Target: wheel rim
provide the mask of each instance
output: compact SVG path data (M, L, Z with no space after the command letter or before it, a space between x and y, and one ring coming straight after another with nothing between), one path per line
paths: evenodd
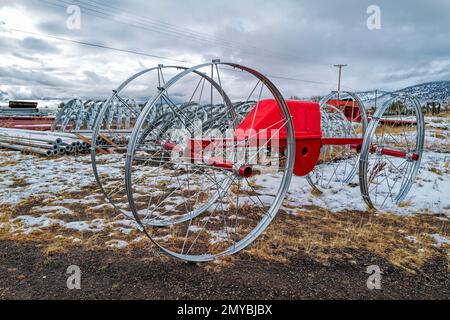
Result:
M423 151L424 137L424 120L419 102L415 98L398 96L388 100L376 111L369 124L366 137L362 148L360 160L360 184L363 197L369 208L388 209L404 200L411 188L420 166ZM403 152L408 156L404 158L398 158L380 153L383 148L391 149ZM418 156L417 160L410 158L414 154Z
M160 66L143 70L135 74L122 83L113 93L108 100L101 105L96 117L92 135L91 156L93 171L96 181L100 189L109 203L113 206L115 210L127 217L133 219L133 216L127 202L126 191L124 183L126 151L131 131L141 111L136 101L129 90L134 86L140 85L145 82L150 91L163 85L167 76L165 74L167 70L175 71L187 68L176 66ZM105 154L104 151L113 150L113 154ZM109 144L113 141L114 145ZM135 92L134 96L138 96Z
M321 150L321 154L318 163L307 177L307 181L315 191L321 193L329 189L337 189L352 182L357 172L357 167L359 159L359 153L354 149L349 146L340 146L324 145ZM359 115L353 114L354 110L352 107L352 114L349 115L350 119L344 114L341 109L327 103L337 96L337 92L333 92L320 101L322 129L323 137L346 138L362 138L367 128L367 117L364 105L360 98L352 92L345 91L340 94L351 99L350 104L356 102L359 106ZM349 121L354 118L358 119L357 123Z
M84 105L82 101L77 99L73 99L68 102L60 109L55 118L53 122L51 127L51 131L58 131L63 133L69 129L74 130L74 129L78 130L81 126L81 120L84 115Z
M217 62L201 65L182 72L167 83L144 108L132 133L128 150L126 169L126 183L128 199L135 219L152 241L167 254L184 260L195 261L207 261L242 250L256 239L267 227L278 212L288 188L292 174L294 154L294 140L292 122L284 100L276 88L266 77L251 69L238 65ZM251 109L248 102L253 101L259 102L267 93L276 101L283 118L283 126L287 132L285 155L282 164L282 172L273 178L277 183L272 194L263 199L256 189L263 176L248 178L238 177L235 173L205 165L205 157L198 163L192 163L184 157L169 158L161 146L162 142L176 142L176 145L183 145L172 133L181 116L188 128L201 130L202 136L209 139L222 137L226 129L231 129L232 135L246 109ZM205 108L207 114L214 114L213 118L198 125L192 125L184 109L172 102L177 112L166 121L166 126L147 122L148 116L162 98L169 104L177 86L183 87L185 80L195 83L206 83L208 98L202 99L200 90L186 96L195 96ZM228 95L232 91L226 90L229 74L235 75L237 71L257 80L255 88L249 88L250 94L245 94L244 103L233 105ZM237 159L238 150L251 150L243 146L249 141L245 141L244 145L233 142L232 158ZM218 157L220 152L214 149L208 157ZM139 185L136 181L144 177L141 181L151 181L147 185L143 184ZM153 168L143 164L155 161L159 157ZM143 189L149 192L141 198ZM141 137L145 131L147 135L145 139ZM208 107L209 94L212 97ZM258 146L257 153L263 149ZM258 95L258 90L265 93ZM145 130L150 125L152 130ZM193 90L199 86L192 85ZM207 112L211 108L215 112ZM205 70L209 71L207 76Z

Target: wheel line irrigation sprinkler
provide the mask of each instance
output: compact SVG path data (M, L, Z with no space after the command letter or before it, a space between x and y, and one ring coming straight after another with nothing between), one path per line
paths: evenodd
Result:
M265 230L280 210L293 176L305 176L312 188L321 193L340 192L342 187L354 182L357 175L362 198L369 208L383 210L399 204L405 199L415 180L422 158L424 139L424 121L419 101L409 96L391 94L370 117L362 100L355 93L344 91L332 92L318 103L303 101L285 100L277 87L264 75L249 67L215 60L192 68L159 65L135 74L119 86L107 101L82 100L74 99L63 105L52 124L52 132L0 128L0 147L52 157L85 152L90 150L94 175L101 190L116 211L135 221L139 227L163 252L180 259L201 262L236 253L248 246ZM147 75L153 79L145 82L146 99L131 90Z

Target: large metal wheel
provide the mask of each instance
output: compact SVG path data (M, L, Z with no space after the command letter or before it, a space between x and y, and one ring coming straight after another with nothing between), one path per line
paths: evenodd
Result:
M356 94L346 91L339 94L336 91L323 98L320 102L322 134L326 138L363 138L365 132L367 127L367 117L364 105L360 98ZM338 189L344 185L351 183L354 179L356 175L358 166L359 154L357 150L349 145L325 145L321 148L321 152L318 163L307 177L307 181L316 192L321 193L327 190Z
M125 160L129 137L139 115L141 111L140 105L145 103L152 98L144 95L156 90L165 84L165 80L180 72L183 67L159 65L153 68L146 69L132 76L121 84L112 94L110 98L96 111L95 122L92 136L91 155L93 172L98 185L108 201L119 212L132 219L132 216L127 200L124 179L125 173ZM152 114L156 119L159 115Z
M424 120L420 104L415 98L404 96L394 96L383 104L375 113L371 119L362 148L360 157L359 176L361 191L365 201L370 208L382 209L387 210L405 199L413 184L419 168L422 157L424 142Z
M128 148L125 177L128 199L134 218L148 236L161 250L170 255L187 261L208 261L237 252L249 245L265 230L280 209L291 180L294 158L294 141L293 126L286 103L278 90L266 77L254 70L235 64L216 61L191 68L174 77L158 90L144 108L133 130ZM280 143L275 132L262 143L258 134L251 130L238 138L237 134L240 121L253 110L253 120L257 119L259 102L267 98L274 99L281 120L272 127L286 132L284 143ZM170 108L173 114L162 121L156 121L150 116L159 108ZM193 105L202 106L209 116L206 121L201 121L188 108ZM201 147L202 141L209 141L208 147ZM252 178L246 174L247 169L252 171Z
M56 131L64 133L64 132L72 130L77 130L81 129L82 121L84 114L85 108L85 104L81 100L77 99L73 99L65 103L58 112L53 122L51 127L51 131Z

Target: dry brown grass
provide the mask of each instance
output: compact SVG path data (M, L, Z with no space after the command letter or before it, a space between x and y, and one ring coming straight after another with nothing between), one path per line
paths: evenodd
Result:
M14 206L6 204L0 206L0 223L2 220L6 222L15 217L25 215L33 215L33 210L34 208L43 204L44 198L40 197L29 197L31 198L24 199Z
M449 134L441 133L440 134L441 130L438 131L437 129L433 136L436 138L440 139L444 139L444 140L449 138L450 136Z
M410 201L403 201L399 203L398 206L399 207L401 208L408 207L412 206L414 204Z
M405 126L399 125L395 126L389 125L379 125L376 130L377 135L378 134L382 134L384 132L385 134L389 133L393 135L397 135L408 132L412 132L417 130L416 126L409 126L403 125Z
M442 171L435 167L432 167L428 170L438 175L442 175L443 174Z
M26 178L20 178L14 177L11 179L13 183L10 186L10 188L22 188L28 186L29 186L29 184Z
M444 111L436 115L433 115L436 117L448 119L450 119L450 111Z
M247 252L251 255L259 258L283 261L301 251L316 260L326 263L331 259L345 260L352 264L356 261L353 256L345 252L350 249L359 250L367 250L376 255L383 257L394 265L414 273L418 269L428 260L440 253L439 249L428 235L436 233L449 238L449 219L432 215L422 214L416 216L404 217L391 214L371 214L364 212L350 212L332 213L325 209L318 208L313 211L300 211L297 217L281 214L273 224L269 227L264 236L255 243ZM415 237L419 243L414 243L407 239L408 236ZM447 246L444 250L449 250Z
M364 212L348 211L333 213L326 209L313 207L297 211L297 216L280 212L275 220L262 236L255 241L244 253L224 258L213 264L204 264L205 268L218 271L232 264L237 259L253 258L284 263L301 253L325 264L333 260L340 260L355 264L357 260L355 253L366 251L384 258L394 265L414 273L428 260L442 254L442 250L449 250L450 246L444 245L437 247L429 234L437 234L450 239L450 219L444 216L428 214L420 214L412 216L401 216L390 214L379 214ZM137 229L128 234L123 234L117 227L109 225L103 230L96 232L82 232L55 225L26 234L12 231L19 226L7 222L20 215L36 215L32 209L42 204L45 199L31 198L21 202L15 206L0 205L0 224L0 239L19 241L32 241L41 243L43 252L48 256L69 250L75 246L80 246L85 250L120 250L124 255L135 249L145 249L147 259L170 259L164 256L160 256L154 246ZM107 207L94 214L90 213L91 219L99 217L101 212L105 223L115 221L117 216L112 209ZM113 239L127 241L129 245L124 248L111 248L106 244ZM80 220L90 221L81 212L88 209L90 205L86 204L79 208L75 215ZM407 237L417 238L417 243L412 242ZM412 204L405 203L401 206L407 206ZM66 219L62 216L58 219Z
M18 164L20 162L16 160L6 160L8 161L0 162L1 167L13 166Z

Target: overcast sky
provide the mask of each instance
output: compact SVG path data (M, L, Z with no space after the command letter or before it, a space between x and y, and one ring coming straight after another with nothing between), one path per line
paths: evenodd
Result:
M424 82L439 80L450 80L450 0L387 1L375 0L310 1L214 0L103 1L95 0L72 1L68 0L0 0L0 91L6 92L13 98L37 98L102 97L132 74L146 67L153 67L160 63L174 65L174 61L91 47L11 30L17 30L60 37L180 60L179 65L190 66L216 58L250 66L266 74L298 79L294 81L277 78L272 79L286 97L294 95L305 97L327 93L336 87L337 71L333 64L344 63L349 65L343 71L343 87L353 91L371 89L393 90ZM67 29L67 8L68 4L77 4L81 9L81 29ZM381 29L370 30L367 26L369 15L366 11L369 5L377 5L381 10Z

